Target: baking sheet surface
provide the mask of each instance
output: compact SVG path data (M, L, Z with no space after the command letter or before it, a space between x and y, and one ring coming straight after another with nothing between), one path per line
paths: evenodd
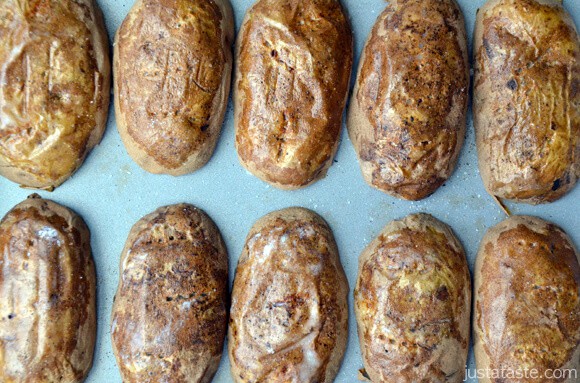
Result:
M73 209L83 216L92 232L92 246L98 274L98 335L94 364L87 383L121 383L110 342L110 311L117 284L119 258L129 230L137 220L161 206L181 202L193 203L207 212L220 228L229 251L230 263L230 287L246 235L254 221L270 211L291 206L304 206L321 214L329 223L334 231L351 290L350 299L350 328L348 348L336 383L356 382L358 370L362 365L352 305L352 289L356 280L358 255L389 221L416 212L427 212L451 225L465 247L472 272L479 242L487 229L506 217L484 189L478 171L471 111L469 115L466 141L456 170L450 180L431 197L421 202L406 202L386 195L367 186L362 178L354 150L345 129L335 161L326 178L303 190L287 192L272 188L246 172L239 164L235 153L232 105L231 100L217 149L209 164L194 174L177 178L149 174L139 168L128 156L117 132L111 103L108 127L101 145L94 149L78 172L54 192L39 192L43 197L52 199ZM580 242L580 187L576 187L570 194L555 203L539 206L508 204L514 214L530 214L555 222L570 234L577 246ZM363 44L376 18L385 6L382 0L342 0L350 17L355 37L355 56L353 82ZM132 5L133 1L115 0L97 0L104 13L110 40ZM0 177L0 217L32 193ZM477 8L484 4L483 0L458 0L465 15L470 47ZM226 352L214 381L220 383L232 382ZM252 0L233 0L237 29ZM580 1L565 0L564 5L573 15L576 25L580 25ZM469 367L473 372L474 362L471 350Z

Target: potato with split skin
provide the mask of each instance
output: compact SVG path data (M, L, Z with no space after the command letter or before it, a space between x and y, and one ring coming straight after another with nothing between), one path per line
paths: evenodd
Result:
M580 255L571 240L562 229L551 223L535 217L523 216L513 216L488 230L480 245L475 268L474 289L475 298L474 313L474 346L477 368L516 371L525 368L538 371L538 377L526 379L526 383L574 383L579 381L574 373L580 371ZM499 379L484 376L480 383L517 383L523 380L515 378Z
M466 34L463 14L455 0L391 0L383 13L379 16L363 50L357 78L350 105L347 124L349 135L357 153L363 177L368 184L388 194L408 200L420 200L434 193L452 174L464 140L468 100L469 81L469 65Z
M210 383L217 370L221 356L227 328L228 292L228 263L227 252L219 230L209 216L199 209L189 204L178 204L160 208L138 221L132 228L123 251L120 263L120 279L112 310L111 331L114 352L124 383Z
M342 116L347 97L353 57L352 34L348 19L338 0L258 0L247 12L238 35L236 51L236 76L234 84L236 147L241 164L254 175L280 189L296 189L304 187L324 177L332 163L338 144L342 123Z
M320 216L304 208L290 208L270 213L256 222L248 235L238 265L233 287L229 329L229 355L234 381L240 383L276 382L309 383L329 383L334 381L345 351L348 333L348 309L347 302L348 286L331 229Z
M115 91L115 106L118 130L129 154L137 164L148 172L177 176L194 172L206 164L213 154L220 134L229 96L232 65L232 46L234 35L233 13L229 0L137 0L116 34L114 59Z
M0 381L4 383L79 383L84 381L92 365L96 334L96 285L95 268L91 253L89 230L80 216L65 207L32 194L28 199L14 207L0 222Z
M463 382L469 345L471 297L471 281L465 253L461 244L447 225L427 214L415 214L388 224L379 235L362 253L359 260L359 271L354 296L359 339L366 373L374 383L387 382Z
M476 133L480 172L487 191L493 196L533 204L552 202L560 198L573 188L580 174L580 42L574 22L559 0L490 0L478 11L474 42L475 72L474 95L474 122Z
M0 175L25 187L51 190L60 185L80 167L89 151L98 144L105 130L110 98L110 70L108 41L100 9L95 0L3 0L0 4L0 142Z

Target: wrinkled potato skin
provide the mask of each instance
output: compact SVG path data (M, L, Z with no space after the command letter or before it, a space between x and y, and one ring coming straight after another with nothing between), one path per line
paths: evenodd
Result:
M218 229L210 218L202 211L189 204L179 204L161 208L143 218L134 225L130 233L121 259L119 284L113 307L111 332L113 347L124 383L209 383L217 370L221 356L227 328L228 288L228 262L226 249Z
M474 308L474 349L478 369L507 369L516 370L525 366L529 369L536 369L540 376L544 376L547 369L555 370L580 369L580 273L579 254L568 236L559 227L538 218L525 216L513 216L489 230L482 240L477 257L474 282L475 303ZM527 379L527 383L571 383L578 382L570 375L567 379ZM495 380L484 378L481 383L500 383L499 379ZM504 379L501 383L519 383L519 379Z
M426 214L416 214L388 224L380 234L363 252L359 260L359 272L354 295L360 345L366 372L373 382L409 382L463 382L469 343L471 294L471 282L465 253L460 243L447 225Z
M236 140L236 148L241 164L254 175L278 188L285 189L297 189L308 185L325 176L336 152L342 124L342 115L347 99L353 56L352 32L346 15L338 0L258 0L247 13L239 33L236 50L236 78L234 88Z
M96 291L95 268L91 253L89 230L82 219L72 211L51 201L42 199L36 194L13 208L0 223L0 381L4 383L79 383L84 381L92 365L96 334Z
M0 75L3 83L0 89L0 175L26 187L50 190L60 185L80 167L89 151L99 143L105 129L109 105L110 81L109 45L100 9L94 0L3 0L0 6Z
M232 47L234 32L233 12L229 0L137 0L116 34L114 62L115 86L115 106L118 129L129 154L145 171L177 176L193 172L207 163L213 154L220 134L228 100L232 67Z
M580 48L578 35L573 21L559 0L491 0L478 11L474 41L475 71L474 98L474 116L481 176L488 193L498 197L533 204L551 202L560 198L574 187L580 172Z
M393 196L409 200L420 200L434 193L451 175L463 144L465 132L469 84L469 65L466 33L463 15L455 0L391 0L383 13L379 16L363 50L353 96L350 104L347 127L358 157L364 179L370 185Z
M347 304L348 286L331 229L319 215L302 208L290 208L270 213L256 222L249 233L237 269L232 296L229 331L229 355L234 381L240 383L276 382L297 383L329 383L333 381L339 369L346 346L348 331L348 308Z

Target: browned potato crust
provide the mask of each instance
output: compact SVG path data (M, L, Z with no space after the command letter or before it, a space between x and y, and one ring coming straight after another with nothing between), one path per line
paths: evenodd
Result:
M569 237L559 227L538 218L523 216L514 216L502 222L488 231L482 241L477 258L475 274L474 344L478 369L502 369L515 371L522 368L536 369L542 377L547 369L580 369L580 274L579 255ZM548 379L527 379L527 383L542 382L578 382L572 375L568 380ZM517 379L487 379L480 379L480 383L496 382L509 383L522 382Z
M209 383L217 370L220 360L227 328L228 282L228 265L227 252L219 231L209 216L190 204L180 204L160 208L138 221L131 230L121 257L119 284L112 311L112 344L124 383Z
M363 51L348 118L348 131L357 153L364 178L371 186L394 196L410 200L419 200L435 192L450 176L454 168L464 140L469 86L469 66L466 35L463 15L455 0L392 0L377 20Z
M359 260L359 273L354 295L360 345L366 372L373 382L462 382L468 353L471 292L471 282L465 254L462 246L448 226L428 214L414 214L403 219L391 222L363 252Z
M479 10L474 41L474 53L476 61L474 92L474 121L477 139L480 172L487 190L490 194L498 197L535 204L557 200L573 188L580 173L580 48L578 35L573 21L559 0L492 0Z
M229 96L232 61L231 47L234 35L233 14L228 0L138 0L130 11L117 33L115 43L114 67L115 83L115 104L118 130L131 157L146 171L177 176L193 172L207 163L212 155L220 134Z
M335 241L330 228L320 216L304 208L290 208L271 213L257 221L251 229L238 265L234 283L229 331L229 355L234 381L241 383L285 382L290 383L329 383L333 381L339 369L346 346L348 331L348 308L347 304L348 284L339 257Z
M0 175L26 187L52 189L65 181L83 162L88 152L99 143L105 129L109 104L110 80L109 46L100 9L94 0L2 0L0 4L0 74L2 85L0 89Z
M84 381L91 367L96 335L96 292L95 269L91 253L89 230L82 219L72 211L51 201L32 194L28 199L14 207L0 222L0 381L4 383L78 383Z
M342 123L342 115L347 96L353 56L352 45L352 34L348 20L338 0L258 0L247 13L238 36L236 57L237 67L234 91L236 138L236 147L240 161L245 168L261 179L281 189L297 189L308 185L325 176L337 149Z

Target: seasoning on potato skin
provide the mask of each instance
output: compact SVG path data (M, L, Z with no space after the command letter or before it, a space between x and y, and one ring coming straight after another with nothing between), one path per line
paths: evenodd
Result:
M109 103L110 80L109 47L101 12L94 0L3 0L0 5L0 87L0 175L26 187L46 189L53 189L65 181L82 164L87 153L100 141L106 125Z
M580 370L580 273L579 254L571 240L559 227L538 218L525 216L513 216L488 231L482 240L477 257L474 287L475 298L474 317L474 348L478 369L493 369L518 370L524 366L538 371L539 379L529 379L525 382L553 382L570 383L577 382L576 377L570 375L565 379L551 379L545 374L548 369L564 371ZM514 383L522 381L514 378L501 380L502 383ZM500 380L481 379L480 383L500 382Z
M428 214L416 214L388 224L380 234L362 253L359 262L359 273L354 295L360 345L366 372L373 382L462 382L468 353L471 288L469 272L464 250L448 226Z
M227 328L228 282L228 262L226 249L218 229L210 218L204 212L189 204L179 204L161 208L143 218L134 225L127 240L120 263L120 280L113 307L112 318L112 341L115 354L124 383L143 383L164 382L173 383L190 382L209 383L217 370L220 360Z
M364 179L372 186L391 195L408 200L419 200L432 194L448 179L454 168L464 140L468 99L469 77L469 66L464 18L455 0L391 0L383 13L379 16L364 48L360 63L359 71L350 105L347 128L358 156Z
M234 381L239 383L272 382L317 383L331 383L338 372L346 346L348 331L348 310L347 303L348 285L331 230L323 219L311 211L301 208L290 208L271 213L257 221L251 229L238 265L234 283L229 332L229 353Z
M231 47L234 33L233 14L228 0L138 0L127 16L116 35L114 68L115 76L115 105L119 132L130 155L141 167L150 172L168 174L176 176L193 172L207 163L212 155L219 137L228 101L232 64Z
M342 123L342 114L346 103L352 64L352 34L348 20L338 0L258 0L248 12L239 32L236 57L237 64L234 99L235 103L236 147L241 164L259 178L279 188L286 189L297 189L308 185L325 176L336 151Z
M82 218L63 206L34 195L13 208L0 222L0 381L4 383L26 383L35 382L58 383L78 383L83 382L91 368L96 334L96 293L95 270L90 247L90 234Z
M580 172L580 43L574 22L558 0L491 0L478 11L474 43L474 56L476 60L474 92L474 122L476 131L480 172L487 191L494 196L533 204L551 202L560 198L574 187Z

